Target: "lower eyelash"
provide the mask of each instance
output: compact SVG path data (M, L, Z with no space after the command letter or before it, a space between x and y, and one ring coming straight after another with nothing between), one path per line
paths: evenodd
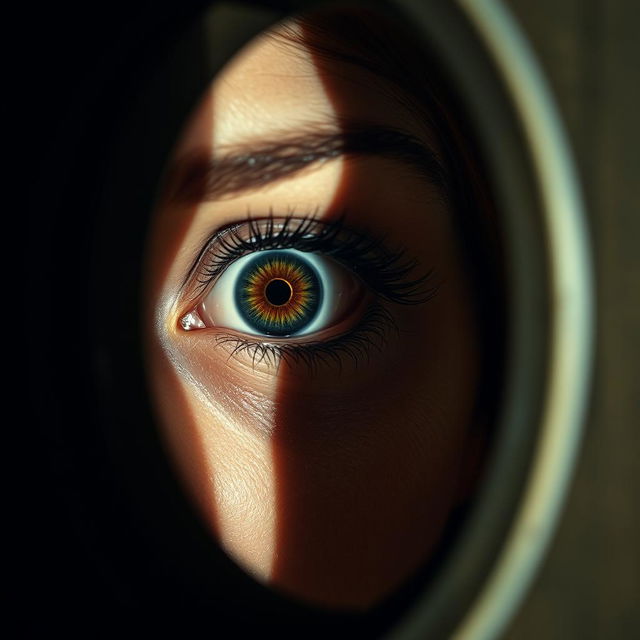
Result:
M320 365L333 364L341 371L345 356L351 359L357 368L363 359L368 363L372 350L381 351L387 343L389 331L397 334L398 329L394 320L388 310L379 303L374 303L365 313L358 325L346 333L329 340L304 343L273 343L257 341L234 335L220 335L215 338L217 344L231 346L230 358L245 353L251 357L253 367L261 363L277 368L283 361L289 364L303 364L313 373Z

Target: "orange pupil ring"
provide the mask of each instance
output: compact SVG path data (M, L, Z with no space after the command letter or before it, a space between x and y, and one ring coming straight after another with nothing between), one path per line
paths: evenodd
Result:
M248 263L239 275L236 283L235 300L238 311L253 331L271 336L283 337L296 334L309 325L316 315L321 305L323 293L322 282L313 265L308 259L289 252L271 251L260 252Z
M289 282L283 278L272 278L265 286L263 292L264 297L267 303L275 307L280 307L288 304L293 296L293 288L290 282Z

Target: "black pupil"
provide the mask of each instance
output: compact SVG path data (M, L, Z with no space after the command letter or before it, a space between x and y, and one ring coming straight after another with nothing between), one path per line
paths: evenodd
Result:
M275 279L268 283L265 289L265 295L268 302L275 306L282 306L290 300L292 293L291 287L287 281L280 279Z

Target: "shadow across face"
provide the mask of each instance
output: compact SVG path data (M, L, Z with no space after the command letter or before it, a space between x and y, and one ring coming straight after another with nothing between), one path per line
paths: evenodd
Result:
M419 306L395 309L398 332L387 333L372 354L346 362L339 373L309 375L307 363L285 363L280 367L272 444L277 496L276 554L270 580L299 597L334 607L365 609L378 602L446 548L455 532L450 525L474 491L489 429L477 411L483 331L474 302L473 283L467 272L471 261L458 228L460 215L483 215L478 201L473 212L456 209L464 202L452 174L466 166L462 156L452 165L449 155L456 142L449 115L433 94L435 78L423 67L424 55L415 43L407 45L400 28L375 15L356 12L328 13L307 19L300 30L286 30L280 38L294 50L301 46L312 52L313 63L345 136L351 127L370 122L409 135L433 155L412 159L410 147L383 155L372 140L370 157L346 161L329 211L348 211L355 224L381 229L436 275L438 286L431 298Z
M429 55L404 27L362 10L333 10L283 23L250 45L217 79L179 142L165 197L158 207L149 243L148 312L154 330L148 341L149 374L166 443L178 471L214 536L239 565L259 580L300 601L335 610L367 611L434 571L453 541L477 485L488 443L501 366L501 286L496 267L491 209L471 140ZM239 328L224 313L235 305L236 281L226 294L221 281L231 278L233 262L260 250L314 252L358 287L325 286L323 297L351 296L338 317L308 334L277 335ZM307 237L281 242L251 236L251 219L278 223L287 218L313 221ZM253 240L256 251L224 240L234 228ZM331 244L314 243L313 235L338 227ZM257 291L274 307L289 303L267 298L266 289ZM402 297L413 285L421 295Z

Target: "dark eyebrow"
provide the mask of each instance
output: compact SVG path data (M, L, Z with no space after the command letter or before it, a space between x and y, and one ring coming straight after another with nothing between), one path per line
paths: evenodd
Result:
M420 140L406 132L386 126L345 124L339 130L321 128L297 135L286 134L277 139L234 145L233 151L212 159L209 154L194 154L178 158L169 168L167 178L168 197L172 202L194 203L231 196L275 182L318 163L342 156L375 156L389 158L406 164L420 176L444 192L446 183L444 168L436 153Z

